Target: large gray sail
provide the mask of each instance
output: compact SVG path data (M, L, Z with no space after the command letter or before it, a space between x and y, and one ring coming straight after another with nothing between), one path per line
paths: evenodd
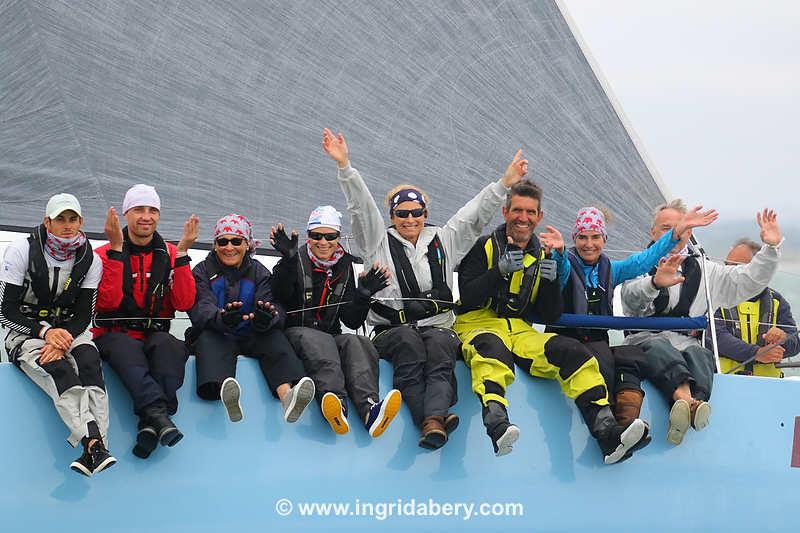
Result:
M0 226L29 226L41 221L45 201L54 192L71 191L83 201L88 231L101 231L106 210L113 205L119 208L126 188L139 181L157 186L162 198L162 234L177 239L185 218L194 211L203 220L202 239L208 241L215 218L234 210L252 218L261 237L279 220L299 228L312 208L323 202L345 207L335 177L335 166L319 148L323 126L346 132L354 165L363 173L378 201L391 186L404 180L425 187L434 199L430 221L440 224L487 182L496 179L519 146L531 161L532 176L544 186L546 221L568 231L577 209L588 203L602 203L617 215L610 247L642 246L652 206L662 200L662 193L554 0L375 1L229 1L73 2L8 0L0 11L0 181Z

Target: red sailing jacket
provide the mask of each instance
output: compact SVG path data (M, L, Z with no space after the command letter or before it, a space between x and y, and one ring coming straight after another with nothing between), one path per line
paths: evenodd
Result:
M170 243L166 243L169 252L172 269L171 281L163 300L159 317L173 318L176 311L187 311L193 306L196 294L195 282L190 266L190 258L186 256L176 259L177 247ZM102 258L103 272L97 294L96 313L113 312L119 310L123 297L123 284L124 266L122 260L122 253L111 250L109 243L94 251ZM151 269L152 251L141 255L130 254L131 271L136 274L133 286L134 299L139 307L144 307L144 301L147 284L147 274ZM95 327L91 329L94 338L111 331L122 331L121 327ZM140 340L145 338L145 331L127 330L127 335Z

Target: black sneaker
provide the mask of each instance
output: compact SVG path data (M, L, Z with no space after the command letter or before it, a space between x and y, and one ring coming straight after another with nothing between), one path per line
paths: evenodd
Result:
M634 450L641 449L649 443L649 432L645 423L640 419L635 419L631 424L626 427L620 426L614 426L609 433L608 437L599 439L598 443L603 453L605 464L613 464L624 461L632 456Z
M98 440L91 448L90 454L93 462L93 468L92 473L95 474L100 472L114 465L117 461L109 452L104 445L103 442Z
M93 473L93 459L92 454L87 450L85 448L81 456L70 464L70 468L74 471L87 477L91 477Z

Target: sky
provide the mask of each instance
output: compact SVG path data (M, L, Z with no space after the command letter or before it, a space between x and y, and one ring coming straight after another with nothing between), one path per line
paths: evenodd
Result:
M781 220L800 224L800 187L795 180L800 166L800 36L800 2L783 0L755 1L728 0L676 1L592 0L563 0L577 27L672 196L719 209L722 220L751 219L760 206L778 208Z

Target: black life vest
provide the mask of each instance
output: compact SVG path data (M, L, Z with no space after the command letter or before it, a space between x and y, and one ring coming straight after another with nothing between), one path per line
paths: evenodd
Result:
M404 302L402 312L380 302L372 302L370 308L379 315L388 320L393 324L402 324L426 318L450 311L453 307L453 297L452 292L446 281L446 256L438 235L434 235L427 248L426 254L431 274L432 288L425 292L421 291L412 266L405 252L403 244L389 232L387 238L390 252L395 270L397 281L403 298L410 298L428 300L428 311L424 316L411 319L406 316L406 311L413 302L409 301ZM449 305L442 302L451 302Z
M508 276L506 282L498 288L496 294L483 304L481 308L493 310L499 317L516 318L525 318L526 314L532 313L530 306L534 303L538 294L541 278L539 271L539 261L545 258L545 253L536 237L532 236L530 242L523 255L523 270L517 271ZM500 257L508 247L504 223L487 237L484 243L484 248L487 260L487 270L496 267ZM461 305L457 312L461 314L474 310Z
M609 316L613 316L613 285L611 261L605 254L601 254L597 262L598 274L598 286L593 288L586 288L583 264L579 257L577 250L573 247L567 253L567 257L570 262L571 268L570 277L565 288L564 312L568 313ZM569 336L583 342L599 341L603 340L608 341L608 330L581 328L553 328L549 325L545 331L555 331L560 334Z
M301 289L300 308L305 309L323 306L330 306L300 312L300 322L303 326L328 331L340 331L339 320L339 306L335 305L341 302L344 292L352 274L353 257L346 253L338 260L331 276L327 276L327 272L315 267L308 255L307 245L302 245L298 250L298 285ZM325 276L319 300L314 301L314 292L313 275L315 271Z
M124 271L123 276L123 298L117 311L106 313L98 313L97 318L101 320L99 326L104 327L112 326L130 330L151 331L170 331L170 320L158 320L163 302L168 286L172 270L169 251L163 239L158 232L154 232L151 242L145 248L131 244L127 226L123 231L123 242L122 259ZM145 307L139 307L134 297L134 279L130 260L132 255L140 255L149 252L153 253L144 297ZM108 321L104 319L118 319Z
M32 302L23 301L20 307L21 313L26 317L38 320L46 320L56 327L72 317L74 307L81 286L91 266L93 259L92 247L88 240L77 249L73 266L63 285L61 294L56 296L60 267L54 267L52 286L48 267L45 257L44 244L47 238L47 229L43 224L33 229L28 239L29 251L27 268L30 279L30 288L36 301ZM23 295L27 293L27 286L23 286Z
M699 261L694 256L689 256L682 262L682 274L685 279L680 287L679 299L675 307L668 311L667 310L669 303L669 292L668 288L662 288L654 301L654 316L688 317L691 305L697 296L700 285L702 273L701 267ZM649 274L654 276L658 267L654 267ZM652 241L648 247L654 243Z

